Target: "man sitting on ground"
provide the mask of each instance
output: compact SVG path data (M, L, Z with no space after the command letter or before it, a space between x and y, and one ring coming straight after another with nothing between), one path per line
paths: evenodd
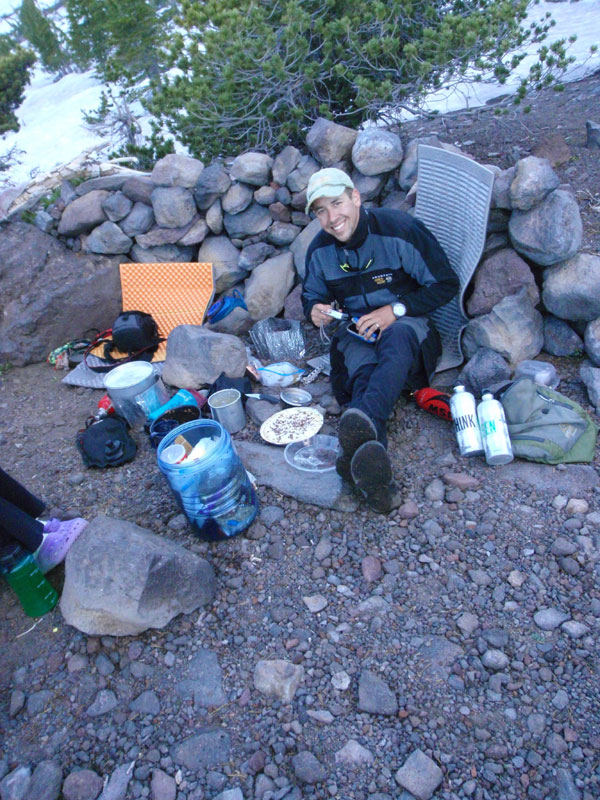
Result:
M405 212L383 209L365 209L350 177L340 169L328 168L314 173L308 184L306 213L312 211L323 227L307 250L302 300L305 315L318 327L329 325L333 320L329 313L335 305L350 317L334 334L330 349L332 387L337 400L345 410L339 422L339 440L342 451L335 467L342 478L354 484L372 508L386 514L400 503L387 450L386 424L402 391L427 386L442 349L439 336L427 315L449 302L459 289L459 281L439 243L422 223ZM357 336L346 330L351 319L356 319Z

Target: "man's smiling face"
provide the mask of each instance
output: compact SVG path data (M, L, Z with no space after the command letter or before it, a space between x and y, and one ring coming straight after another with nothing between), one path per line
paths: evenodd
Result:
M322 197L314 201L311 209L325 231L341 242L349 242L358 225L361 202L359 192L354 188L351 192L343 191L338 197Z

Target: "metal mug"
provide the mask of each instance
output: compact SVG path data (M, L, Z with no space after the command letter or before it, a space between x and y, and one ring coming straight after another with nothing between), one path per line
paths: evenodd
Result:
M232 388L227 388L216 392L209 397L208 402L213 419L217 420L231 435L243 429L246 423L246 418L240 392L236 389Z

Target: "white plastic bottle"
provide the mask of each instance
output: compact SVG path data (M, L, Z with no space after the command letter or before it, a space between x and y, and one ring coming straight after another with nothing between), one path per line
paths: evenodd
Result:
M450 399L450 408L455 432L461 456L468 457L484 454L483 446L477 418L475 398L470 392L466 391L464 385L456 385L454 389L454 393Z
M489 465L500 465L510 463L514 458L503 407L499 401L495 400L490 392L484 392L481 401L478 406L477 412L486 460Z

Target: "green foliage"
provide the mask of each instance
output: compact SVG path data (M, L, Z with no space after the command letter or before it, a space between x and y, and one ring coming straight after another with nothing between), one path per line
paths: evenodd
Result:
M155 77L159 75L163 61L162 46L168 24L173 14L171 4L165 5L159 0L66 0L69 29L70 45L77 63L82 67L95 66L98 75L107 82L117 82L130 86L141 78Z
M19 125L14 112L23 101L25 88L30 82L30 71L35 61L35 54L17 45L9 46L4 38L0 52L0 136L10 131L19 131Z
M519 51L527 41L543 39L551 24L549 18L529 29L522 28L529 0L385 0L204 0L183 0L181 25L186 33L172 38L170 63L178 69L174 76L161 75L155 82L149 109L164 120L169 128L196 155L208 158L244 147L259 147L271 150L286 143L302 143L306 130L318 115L355 127L367 119L392 122L401 108L414 109L424 94L453 78L461 79L471 67L479 74L492 73L502 82L524 57ZM563 42L554 49L550 47L523 86L544 84L549 68L559 68L567 63Z
M38 53L43 67L50 72L57 73L64 72L69 62L69 58L61 45L60 39L62 35L58 29L46 18L34 0L22 0L19 15L18 32L34 49Z

